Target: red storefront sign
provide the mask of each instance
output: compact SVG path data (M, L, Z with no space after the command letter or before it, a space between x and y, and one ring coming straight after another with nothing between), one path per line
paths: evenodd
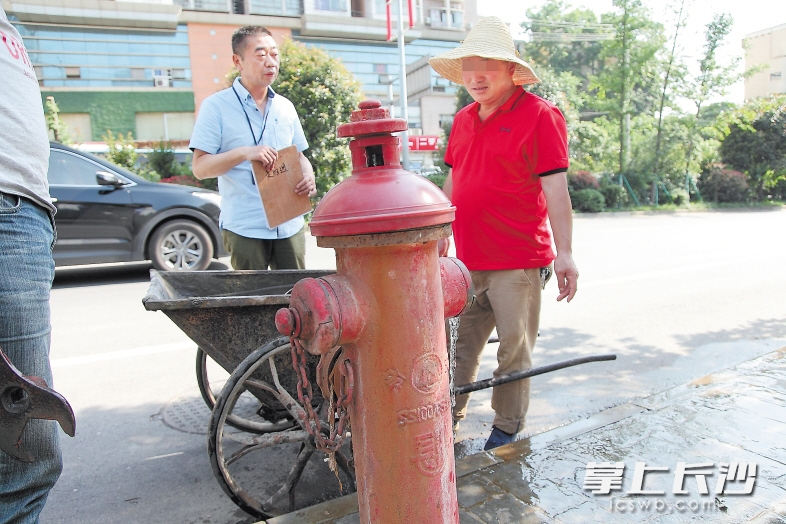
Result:
M440 137L435 135L417 135L417 136L408 136L409 150L414 151L436 151L440 148L438 144Z

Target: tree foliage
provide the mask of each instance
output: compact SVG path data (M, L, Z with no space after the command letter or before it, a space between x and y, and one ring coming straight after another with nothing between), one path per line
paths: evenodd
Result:
M695 117L691 122L691 132L688 138L689 145L686 160L686 172L696 171L697 166L693 165L696 131L698 125L702 107L705 102L716 95L725 95L728 88L736 82L743 74L738 72L740 57L736 58L726 65L719 63L717 56L717 51L724 43L732 28L733 22L731 15L724 13L715 15L706 27L705 36L704 52L699 62L699 74L692 83L686 83L688 96L696 107Z
M777 190L775 195L782 198L781 188L786 180L786 94L751 101L742 108L729 114L726 118L723 129L726 135L720 147L722 162L731 168L743 172L752 186L757 199L762 200L773 190Z
M588 82L589 75L597 74L603 64L600 58L602 47L601 41L586 40L576 41L571 38L578 34L592 34L605 32L605 28L601 27L595 13L588 9L574 9L568 12L569 5L563 0L548 0L540 9L532 8L527 10L528 20L521 24L523 28L534 33L545 33L549 39L534 39L523 46L524 55L536 66L548 67L558 75L567 72L580 79L585 86Z
M67 145L71 145L73 143L70 137L67 124L59 118L59 109L53 96L47 96L44 106L47 128L54 134L54 141Z
M528 20L521 24L533 37L518 46L523 58L531 63L542 82L526 89L555 103L564 112L569 129L571 174L586 170L599 180L606 208L632 204L653 204L653 187L665 185L672 197L671 203L682 205L699 197L695 184L709 191L708 200L729 201L775 199L786 200L786 97L750 101L741 107L729 102L716 102L741 78L754 71L741 71L741 57L723 59L719 51L726 43L734 22L729 14L716 14L704 29L705 44L695 61L686 58L680 45L692 0L670 0L673 14L667 28L656 22L648 6L657 5L649 0L613 0L613 10L599 15L587 9L572 9L566 0L547 0L542 6L527 10ZM584 192L586 202L597 202L597 197Z
M158 182L161 178L159 174L145 165L140 166L138 162L139 154L136 150L136 145L134 141L132 133L128 132L125 136L121 133L114 135L111 131L107 129L106 134L102 136L102 140L108 145L108 151L106 154L107 160L117 165L135 173L152 182Z
M319 198L351 172L351 160L347 140L336 137L336 127L349 121L351 111L356 110L362 97L360 84L341 62L321 49L287 39L280 48L281 63L279 76L274 88L293 103L300 117L310 147L304 153L314 167Z

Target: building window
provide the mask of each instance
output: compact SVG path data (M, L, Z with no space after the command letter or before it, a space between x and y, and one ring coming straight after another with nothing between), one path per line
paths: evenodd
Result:
M463 28L463 10L451 10L452 23L452 27Z
M373 67L374 72L378 74L387 74L387 64L374 64Z
M59 119L63 121L67 126L69 135L72 140L79 143L89 142L93 140L90 114L86 113L59 113Z
M440 114L439 117L439 124L440 128L444 129L448 125L452 125L454 119L454 115L450 114Z
M144 141L171 140L188 140L193 130L194 122L194 114L190 112L182 112L178 113L136 113L136 134L137 140Z
M179 25L176 31L141 31L103 27L59 26L11 21L21 34L37 76L43 87L130 87L151 86L153 69L171 68L174 76L171 80L172 87L181 88L191 87L188 33L186 25Z
M225 13L230 12L230 4L225 0L175 0L175 4L181 5L184 9L202 11L223 12Z
M463 28L463 10L459 9L451 9L449 18L448 13L445 9L435 9L433 8L429 10L430 16L426 23L434 27L442 27Z
M329 11L338 12L347 12L347 4L346 0L314 0L314 6L315 10Z
M303 12L302 0L249 0L249 13L259 15L273 15L300 16Z

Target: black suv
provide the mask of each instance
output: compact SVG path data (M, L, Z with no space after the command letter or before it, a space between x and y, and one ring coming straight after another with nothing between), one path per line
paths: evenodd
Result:
M213 259L224 255L218 223L220 208L220 195L213 191L187 186L150 182L101 158L52 142L50 146L50 159L48 175L51 196L57 211L55 219L58 237L53 254L56 266L148 260L159 270L205 270Z

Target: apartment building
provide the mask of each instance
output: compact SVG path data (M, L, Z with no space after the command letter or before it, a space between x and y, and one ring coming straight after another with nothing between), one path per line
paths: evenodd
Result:
M743 46L745 50L745 69L747 70L755 66L764 66L762 70L745 79L745 99L749 99L772 94L786 93L786 23L766 29L747 35L743 41Z
M0 0L9 18L21 34L37 73L43 97L54 96L74 138L80 142L100 141L106 130L131 134L141 141L167 140L184 141L189 138L201 100L227 86L225 76L232 67L230 41L231 33L240 26L254 24L268 27L280 43L286 37L323 49L340 59L361 82L366 97L398 104L400 65L396 41L386 42L385 0ZM413 0L414 27L405 33L408 74L408 107L413 149L425 151L436 149L436 141L430 138L440 134L440 123L453 115L455 87L422 64L430 57L456 46L477 19L476 0ZM393 14L397 12L397 1L393 0Z

